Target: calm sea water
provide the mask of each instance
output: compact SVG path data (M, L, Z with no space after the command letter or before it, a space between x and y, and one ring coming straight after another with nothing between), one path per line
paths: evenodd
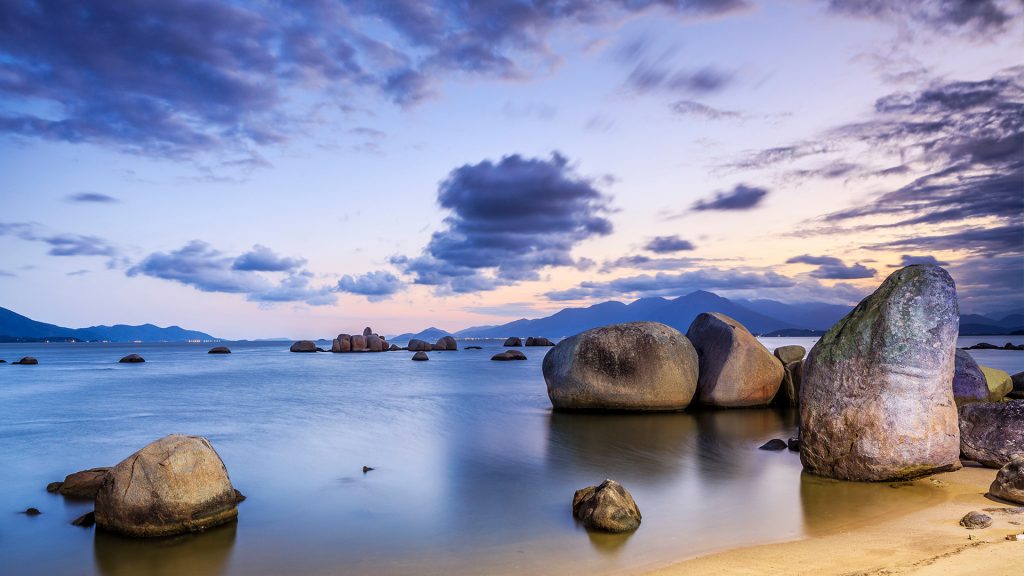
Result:
M410 362L408 353L360 354L291 354L283 343L234 343L231 356L206 355L209 344L0 344L0 358L38 357L40 366L0 366L0 572L14 574L497 574L632 573L719 549L815 535L891 513L896 507L924 505L937 496L926 481L905 488L832 482L802 475L797 454L757 451L762 442L795 434L797 416L793 410L758 409L655 415L580 415L551 413L540 367L545 348L525 348L527 362L490 362L502 342L483 341L484 350L432 353L429 363ZM225 462L236 487L247 495L237 523L200 534L161 540L132 540L69 525L93 505L45 493L45 485L79 469L115 464L150 441L172 432L207 435ZM632 492L643 514L642 528L628 536L590 535L571 518L570 505L574 489L614 477ZM974 351L977 361L1012 372L1024 370L1024 352ZM796 342L809 348L813 339L765 338L768 348ZM120 365L115 362L130 351L144 355L145 365ZM16 513L31 505L44 512L35 518ZM990 342L1024 342L1022 337L988 337ZM962 346L987 338L962 338Z

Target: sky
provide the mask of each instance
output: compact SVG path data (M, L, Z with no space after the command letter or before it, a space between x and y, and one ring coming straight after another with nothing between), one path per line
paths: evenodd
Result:
M547 315L565 307L708 290L727 297L855 304L897 268L913 263L941 263L957 282L961 312L995 315L1024 307L1024 2L1016 0L559 0L282 2L0 0L0 305L41 321L76 327L116 323L178 325L226 338L323 337L368 326L388 335L435 326L449 330Z

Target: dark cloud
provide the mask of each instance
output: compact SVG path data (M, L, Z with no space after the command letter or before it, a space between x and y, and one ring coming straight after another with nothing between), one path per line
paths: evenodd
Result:
M338 291L367 296L368 300L372 302L380 301L388 298L405 287L405 283L392 273L384 271L374 271L358 276L345 275L337 282Z
M607 261L601 266L600 271L604 273L620 269L649 270L659 271L664 270L677 270L691 268L707 261L701 258L675 257L656 258L644 255L630 255Z
M570 253L575 245L589 238L609 234L613 224L606 218L609 198L597 190L593 181L577 175L564 156L555 153L548 159L532 159L514 155L504 157L498 162L487 161L455 168L438 188L438 204L451 213L445 220L445 228L434 233L421 256L413 258L401 256L392 259L392 263L414 276L414 283L437 286L442 292L472 292L539 278L539 271L545 267L578 265Z
M621 298L625 296L673 296L682 295L697 290L744 290L774 288L788 288L796 285L795 280L773 272L745 272L737 270L721 270L707 268L701 270L684 272L677 274L659 273L652 275L642 275L616 279L605 282L586 281L574 288L549 292L544 295L551 300L568 300L613 298Z
M760 169L769 168L781 163L790 162L804 157L825 154L833 150L826 142L801 142L795 144L747 152L739 158L724 165L724 168L739 170Z
M679 100L671 105L670 108L675 114L682 116L693 116L700 117L711 120L719 120L729 118L740 118L743 116L740 112L715 108L693 100Z
M944 266L949 266L948 262L940 261L933 256L929 255L916 256L904 254L901 257L900 263L895 265L890 265L890 267L899 268L917 264L926 264Z
M809 275L814 278L823 279L858 279L874 277L876 271L858 263L847 265L841 260L835 257L803 255L789 258L786 263L801 263L817 266Z
M257 244L248 252L236 258L232 264L232 269L242 271L285 272L294 271L302 267L305 263L304 259L279 256L267 247Z
M4 270L0 270L0 277L16 277L18 276L14 273Z
M80 203L115 203L120 201L118 199L105 194L92 192L82 192L69 195L66 201Z
M949 232L931 235L911 236L891 241L866 245L865 248L874 249L906 249L963 251L981 256L993 256L1024 253L1024 227L1018 224L988 228L984 227L967 228L954 232ZM1021 269L1024 270L1024 262Z
M128 2L50 0L42 2L1 1L0 6L0 99L6 104L0 113L0 133L26 138L102 144L137 153L176 158L229 148L245 152L283 140L300 126L302 111L286 111L285 102L333 103L348 106L353 99L383 95L398 105L408 107L434 95L437 78L454 73L517 79L558 61L547 40L550 32L560 26L614 22L657 7L668 13L683 16L717 14L744 7L743 0L587 0L503 2L422 1L402 0L335 2L323 0L295 3L246 1ZM671 79L699 91L712 90L724 81L711 70Z
M96 236L64 233L60 234L52 234L43 232L38 225L27 223L0 223L0 236L13 236L25 241L44 243L49 246L47 253L52 256L101 256L108 257L112 263L119 259L119 250L105 240Z
M732 190L715 192L713 198L699 200L692 205L691 209L695 211L718 210L748 210L754 208L760 204L768 193L767 189L740 184L735 186Z
M645 246L645 249L658 254L662 254L694 250L694 246L690 241L679 238L676 234L672 236L660 236L650 239Z
M825 0L830 10L835 12L876 19L918 23L941 32L960 31L972 34L989 34L1003 30L1011 19L1019 13L1020 6L1013 1L985 0Z
M239 269L234 266L241 258L226 255L202 241L194 240L178 250L152 253L126 271L128 276L142 275L177 282L204 292L244 294L248 300L258 302L304 302L311 305L326 305L334 303L336 299L332 286L316 287L311 285L312 274L304 270L289 269L276 281L252 269Z
M695 70L673 70L660 63L644 61L637 64L626 79L626 84L632 91L642 94L660 91L671 93L698 94L699 95L719 92L729 85L734 79L734 74L710 66Z

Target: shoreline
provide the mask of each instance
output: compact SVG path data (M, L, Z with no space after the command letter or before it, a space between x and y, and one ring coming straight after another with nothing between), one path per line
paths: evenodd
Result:
M885 575L946 576L981 574L988 576L1018 576L1024 563L1024 542L1006 540L1006 535L1024 533L1024 512L1014 514L987 512L994 520L990 528L969 530L959 525L960 519L970 511L989 509L1013 509L1013 504L993 500L985 496L997 470L966 465L962 470L938 474L915 482L930 482L942 496L940 501L892 517L852 523L835 531L794 540L731 549L683 560L644 573L650 576L731 575L769 576L776 575L816 575L879 576Z

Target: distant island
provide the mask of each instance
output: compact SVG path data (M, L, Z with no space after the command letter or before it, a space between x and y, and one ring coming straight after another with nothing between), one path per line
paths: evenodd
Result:
M152 324L146 324L134 326L119 324L110 326L102 325L83 328L69 328L37 321L16 313L8 309L0 307L0 342L6 343L15 342L133 342L137 341L176 342L199 341L208 342L222 340L203 332L187 330L177 326L159 327Z

